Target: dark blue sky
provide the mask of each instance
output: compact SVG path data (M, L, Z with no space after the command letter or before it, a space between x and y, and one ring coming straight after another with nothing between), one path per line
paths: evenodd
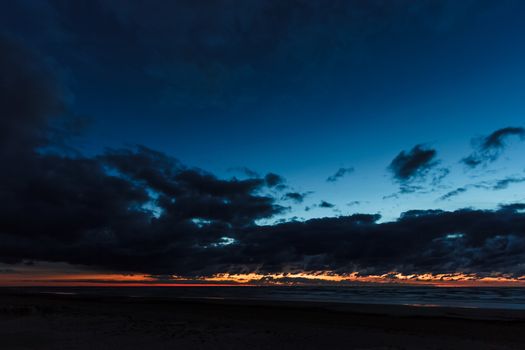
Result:
M515 142L507 150L506 157L482 171L468 172L457 162L471 151L471 138L487 135L502 127L523 125L525 110L525 49L524 2L518 1L219 1L130 2L124 1L19 1L4 4L0 16L2 32L42 54L63 81L72 113L87 118L87 127L73 143L83 154L98 154L106 148L140 144L168 153L185 163L207 169L223 177L243 176L230 168L247 167L262 174L271 171L286 177L289 185L301 192L313 191L302 204L294 207L291 215L303 217L332 215L340 213L318 208L304 212L322 200L335 204L343 214L359 211L380 212L387 218L395 218L401 211L415 207L427 208L492 207L499 203L523 199L519 194L525 187L516 184L503 191L472 190L448 201L435 201L443 194L473 181L473 174L487 180L523 174L523 147ZM401 150L409 150L418 143L437 149L437 157L450 172L441 183L410 194L387 197L399 191L386 167ZM324 181L341 167L355 169L334 183Z

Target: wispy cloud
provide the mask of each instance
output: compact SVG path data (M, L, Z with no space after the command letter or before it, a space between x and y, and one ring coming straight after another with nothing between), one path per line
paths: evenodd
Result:
M474 139L472 143L477 145L471 154L461 160L461 162L470 168L475 168L479 166L484 166L497 160L507 146L507 139L512 136L518 137L521 141L525 140L525 129L522 127L506 127L495 131L489 135L478 139Z
M472 189L494 190L494 191L507 189L510 185L514 184L525 183L525 176L514 176L510 176L500 179L489 181L483 181L459 187L453 190L448 192L440 197L439 196L439 200L449 200L452 198L467 192Z
M328 182L335 182L341 179L341 178L354 172L356 170L352 167L347 167L349 168L339 168L333 175L329 176L326 180Z

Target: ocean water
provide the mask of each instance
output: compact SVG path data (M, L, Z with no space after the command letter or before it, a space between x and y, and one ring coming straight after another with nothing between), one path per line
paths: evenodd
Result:
M116 296L160 298L186 298L209 299L238 300L298 301L375 304L414 305L425 307L441 306L471 308L506 309L512 309L525 310L525 288L513 287L455 287L451 288L443 287L413 286L348 286L334 287L330 286L314 287L299 286L289 287L244 287L48 287L10 288L20 293L45 293L58 294Z

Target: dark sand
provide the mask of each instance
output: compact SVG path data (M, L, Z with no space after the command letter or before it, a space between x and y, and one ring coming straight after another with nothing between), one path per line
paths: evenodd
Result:
M475 310L446 308L423 308L419 307L295 302L270 302L207 300L169 300L163 299L36 295L14 295L0 292L0 349L237 349L487 349L525 349L525 313L521 311Z

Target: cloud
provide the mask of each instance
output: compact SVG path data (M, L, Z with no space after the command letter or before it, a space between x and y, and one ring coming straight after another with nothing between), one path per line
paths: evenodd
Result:
M496 272L513 274L517 276L523 275L525 268L519 261L524 257L525 233L522 226L525 221L525 216L510 208L491 211L464 209L451 212L443 211L412 211L404 213L396 222L376 223L380 216L363 214L336 218L315 219L304 222L293 222L271 227L248 228L243 240L237 248L244 249L251 259L258 262L258 271L281 271L285 268L312 271L328 269L341 272L358 271L365 273L384 273L395 270L409 274L431 272L437 273L466 272L485 274Z
M283 185L285 181L285 179L279 175L272 173L268 173L265 177L266 184L270 187L276 187L280 185Z
M334 208L335 206L335 205L326 201L322 200L319 204L318 206L321 208Z
M393 159L388 167L393 179L399 184L399 193L383 197L386 198L396 198L400 194L404 194L416 192L424 192L426 186L436 187L450 172L448 168L436 168L440 162L437 158L437 151L420 144L418 144L409 151L402 151Z
M506 140L512 136L517 136L521 141L525 140L525 129L521 127L506 127L495 131L488 136L473 140L473 144L477 144L476 148L473 153L461 160L468 168L474 168L482 165L484 166L497 160L501 155L507 145Z
M511 203L513 204L508 204L500 205L500 209L504 210L508 210L512 212L516 212L523 211L525 210L525 203Z
M436 158L437 154L436 150L425 148L423 145L419 144L412 148L409 152L402 151L393 159L388 168L391 172L393 177L397 180L403 182L409 181L418 178L422 177L432 168L437 165Z
M303 193L297 192L287 192L289 193L285 193L282 197L283 200L291 200L297 203L301 203L304 201L305 197L312 193L313 192L307 192Z
M477 189L490 190L494 191L507 189L511 184L525 183L525 176L509 176L504 178L490 181L484 181L463 186L449 192L441 196L438 200L448 200L454 197L464 193L471 189Z
M509 177L502 179L498 180L493 184L492 189L495 190L500 190L508 188L509 185L514 184L521 183L525 182L525 177Z
M352 167L348 167L350 168L339 168L333 175L329 176L326 180L328 182L335 182L342 178L343 177L354 172L356 170Z
M448 192L440 197L439 200L443 201L444 200L448 200L452 198L468 191L468 186L464 187L460 187Z

